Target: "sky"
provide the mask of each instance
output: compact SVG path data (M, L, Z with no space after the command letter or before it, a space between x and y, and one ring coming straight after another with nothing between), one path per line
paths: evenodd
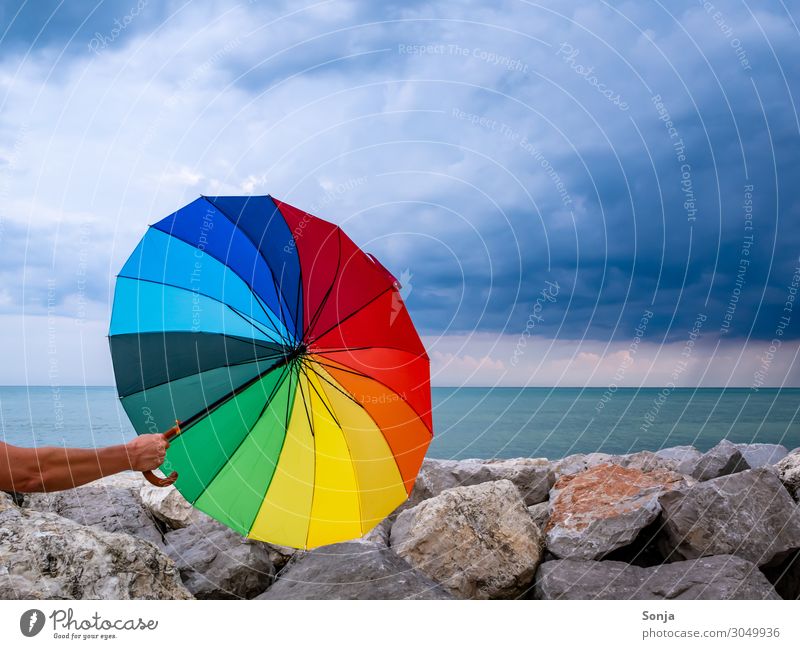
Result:
M795 1L585 0L481 2L226 2L5 0L0 7L0 354L0 384L114 384L107 335L115 275L149 225L200 195L269 194L338 224L404 281L403 298L428 348L434 385L505 386L800 386L800 307L793 302L800 284L800 3Z

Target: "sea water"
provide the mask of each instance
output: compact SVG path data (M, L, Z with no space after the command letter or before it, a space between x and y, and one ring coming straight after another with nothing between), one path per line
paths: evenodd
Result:
M800 446L800 389L714 389L621 388L612 393L602 388L432 388L434 438L428 456L440 458L542 457L557 458L573 453L602 452L618 454L688 444L705 451L725 437L733 442L782 444L790 449ZM43 446L48 445L90 447L123 443L135 435L113 387L0 387L0 439L20 446Z

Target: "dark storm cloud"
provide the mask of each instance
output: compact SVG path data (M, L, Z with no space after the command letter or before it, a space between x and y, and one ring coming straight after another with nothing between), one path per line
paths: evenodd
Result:
M245 99L272 101L272 88L298 84L298 103L279 106L280 117L296 109L288 125L311 115L312 130L282 162L287 167L306 150L345 177L369 178L359 190L322 211L339 219L364 199L364 212L345 222L356 241L369 241L394 273L411 272L407 304L424 333L479 331L516 333L523 329L546 282L558 282L560 293L536 328L537 335L604 340L628 338L646 309L655 311L648 333L652 340L682 341L700 312L708 317L707 334L772 339L787 300L800 253L800 139L795 104L799 104L800 58L797 3L719 3L710 11L704 2L584 2L503 3L333 3L308 16L282 18L285 8L264 2L242 3L237 10L251 16L252 36L244 29L203 46L205 54L176 77L200 87L211 69L219 88L243 93ZM91 57L86 44L98 33L108 34L136 3L67 4L28 3L11 24L16 8L4 4L5 52L71 44L69 55ZM152 2L120 34L114 46L155 33L167 13L181 7ZM329 122L325 96L359 96L358 115L331 117L340 121L371 114L351 127ZM272 161L267 150L237 159L243 177ZM800 337L800 307L783 335ZM205 5L210 21L234 5ZM235 46L216 56L232 38ZM18 263L5 261L6 274ZM102 280L92 295L103 295ZM264 131L275 124L264 117Z

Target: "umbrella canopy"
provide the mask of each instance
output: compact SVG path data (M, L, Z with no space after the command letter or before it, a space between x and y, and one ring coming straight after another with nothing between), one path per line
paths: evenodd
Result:
M340 228L269 196L200 198L151 226L117 277L109 337L117 387L121 402L137 433L163 432L181 421L181 434L172 441L161 470L179 472L175 487L193 505L247 537L303 549L359 537L371 529L408 497L432 436L428 357L400 296L398 282L375 258L359 249Z

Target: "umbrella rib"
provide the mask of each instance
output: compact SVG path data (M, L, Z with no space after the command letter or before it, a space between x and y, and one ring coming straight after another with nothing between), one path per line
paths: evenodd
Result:
M378 423L377 421L366 407L347 392L343 391L340 387L336 385L321 374L315 372L316 375L355 403L368 416L382 436L392 457L400 478L405 490L405 481L397 458L382 427ZM410 404L407 404L412 411L416 414L413 408L411 408ZM363 525L362 527L362 534L363 532Z
M266 356L259 359L249 360L226 364L201 370L180 376L172 377L168 379L124 395L121 399L147 392L171 383L202 374L208 372L226 368L239 367L250 364L256 364L263 360L269 360L277 356L282 356L282 354L276 354L273 356Z
M309 425L313 445L312 454L313 463L314 463L312 475L312 485L311 504L309 509L308 522L305 533L304 549L308 547L308 541L312 520L312 516L316 491L316 438L313 423L313 416L309 412L301 382L299 382L301 387L301 396ZM307 383L308 377L301 363L298 366L299 370L304 376Z
M204 417L209 415L225 403L256 383L258 381L271 372L287 363L288 359L285 357L278 362L274 364L245 383L224 395L211 404L207 406L185 420L180 422L181 428L184 434L188 428L192 426Z
M361 306L352 313L346 316L324 331L310 340L306 345L311 346L316 341L326 335L331 331L342 325L346 321L359 313L364 309L377 300L385 294L394 288L390 286L383 290L377 295Z
M282 385L286 378L286 370L289 365L284 365L281 370L281 375L266 400L258 416L255 418L252 426L248 428L247 432L232 451L226 461L222 463L195 498L192 502L196 502L205 493L213 482L218 476L222 470L233 457L244 442L248 437L257 423L261 418Z
M319 397L328 413L329 413L336 424L340 429L342 426L335 414L331 410L325 402L326 401L310 380L309 384L314 391ZM311 366L309 366L304 363L303 364L307 377L309 372L315 374L313 375L318 376Z
M269 338L272 337L265 331L248 319L244 317L242 313L230 305L215 297L198 291L197 293L224 306L229 309L248 324ZM195 291L171 283L159 281L138 277L132 277L125 275L118 275L117 278L129 279L159 286L166 286L190 293L194 294ZM283 336L277 331L273 332L283 341Z
M349 367L345 367L340 365L330 365L317 358L313 361L324 367L352 374L372 381L382 386L391 392L398 395L409 407L420 419L428 430L432 438L433 436L433 432L416 409L413 405L398 392L390 386L376 378L357 371Z
M224 210L215 204L205 196L201 197L233 224L236 229L248 240L265 263L270 272L271 277L278 301L282 319L286 319L283 313L284 302L288 311L288 303L286 303L286 298L277 280L274 270L260 248L247 232L240 228L238 224L238 218L236 221ZM292 323L296 329L298 324L293 319ZM275 207L276 211L280 212L272 200L272 202ZM299 266L299 256L298 258L298 268Z
M332 292L339 274L341 266L341 229L337 227L336 229L337 233L338 253L336 270L333 279L320 304L303 333L303 339L309 333L316 324L330 295Z
M293 412L293 402L296 397L297 387L299 387L299 371L297 374L297 383L294 390L291 389L287 391L287 401L284 418L283 435L281 442L281 447L276 456L272 474L263 491L260 502L259 510L266 498L275 476L285 444L286 438L289 435L288 430ZM258 510L248 528L247 537L251 534L253 526L258 517ZM295 364L290 363L286 366L289 368L289 379L296 369Z
M240 278L253 293L255 295L261 299L256 292L252 282L249 281L234 269L228 265L227 261L220 258L212 254L206 250L202 251L210 257L215 260L224 265L226 269L228 269L235 275ZM155 228L157 230L164 233L177 240L187 244L199 250L191 241L187 240L180 236L171 229L169 232ZM276 296L278 297L278 301L279 307L281 306L280 301L280 297L276 288ZM223 214L227 220L231 221L228 217ZM216 210L217 208L213 204L212 205ZM253 246L252 241L248 238ZM149 226L152 228L155 226ZM230 243L229 245L229 251L230 249ZM268 269L270 267L267 265ZM120 275L116 276L119 277Z

